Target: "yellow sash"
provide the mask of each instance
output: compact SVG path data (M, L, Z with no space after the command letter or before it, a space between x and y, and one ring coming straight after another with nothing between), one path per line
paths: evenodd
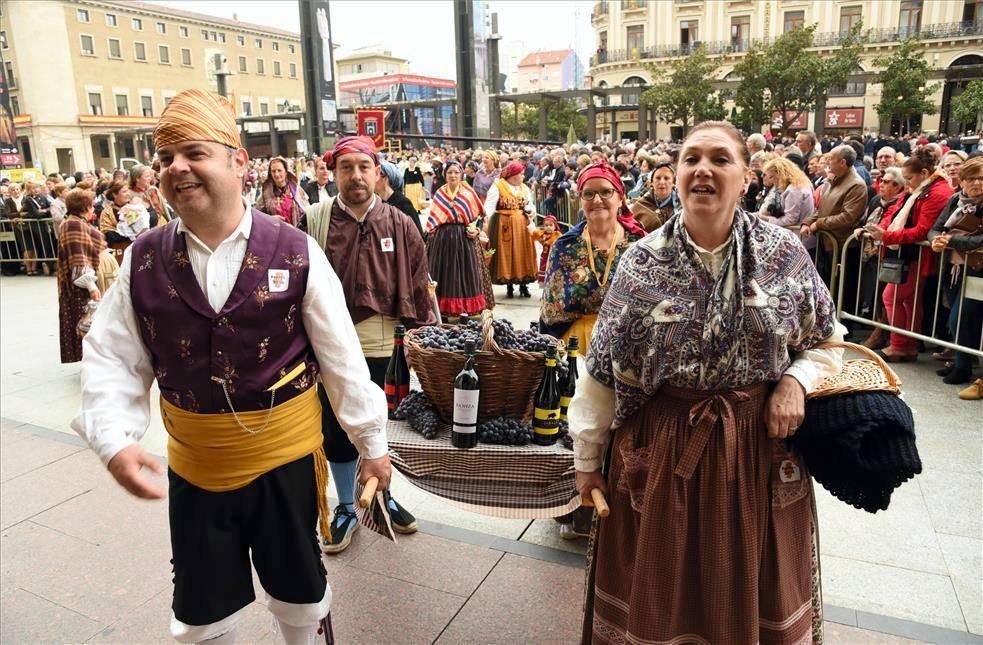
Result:
M244 487L265 473L313 453L322 536L330 540L329 513L326 495L328 472L321 429L321 407L316 388L312 387L302 394L271 409L238 413L238 421L234 413L200 414L181 409L160 398L162 418L168 434L168 465L181 477L197 487L214 492L226 492ZM262 426L268 420L266 428L259 432L246 432L239 423L249 428Z

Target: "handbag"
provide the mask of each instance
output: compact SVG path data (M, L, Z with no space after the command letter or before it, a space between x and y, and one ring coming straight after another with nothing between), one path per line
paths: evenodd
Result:
M895 284L901 284L906 281L908 272L908 262L904 258L896 257L883 257L881 265L878 274L878 280L881 282Z

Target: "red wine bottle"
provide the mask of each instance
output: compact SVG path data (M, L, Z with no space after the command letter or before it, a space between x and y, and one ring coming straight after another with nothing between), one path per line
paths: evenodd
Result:
M398 324L395 328L393 352L387 367L384 384L389 418L392 419L396 409L401 401L409 394L410 384L410 374L404 351L403 339L405 334L405 327Z
M455 379L454 386L454 400L453 423L451 441L453 446L459 448L474 448L477 444L477 422L480 387L478 375L474 367L475 345L472 341L467 341L465 345L466 362L462 370Z
M576 382L578 378L577 363L579 340L575 335L569 338L567 349L568 368L565 374L561 375L558 384L560 396L560 419L565 421L567 418L568 406L576 391Z
M556 372L557 350L555 345L551 345L546 352L545 367L542 380L535 396L533 422L533 443L540 445L553 445L557 440L559 431L560 409L560 394L557 384Z

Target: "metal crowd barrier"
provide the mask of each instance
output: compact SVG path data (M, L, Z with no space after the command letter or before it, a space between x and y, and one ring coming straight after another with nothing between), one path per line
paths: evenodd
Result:
M899 305L896 288L887 322L878 318L878 310L883 311L882 293L886 283L877 280L882 266L881 247L877 247L879 252L864 265L862 252L858 254L857 290L854 300L854 314L843 310L846 271L840 271L838 286L838 315L840 319L857 322L942 347L971 354L983 358L983 303L983 277L966 275L967 264L960 265L962 280L957 302L950 302L948 308L941 307L946 277L951 278L949 256L951 249L933 253L938 263L937 275L928 275L923 284L921 272L924 254L919 250L917 262L913 260L909 262L908 271L917 271L914 285L915 311L921 308L923 318L921 328L916 330L914 321L919 316L912 314L909 329L890 324L897 319ZM943 311L947 317L954 304L958 304L959 312L955 330L948 330L953 335L953 340L946 339L947 320L939 327L939 316ZM873 271L873 302L861 302L861 291L866 271ZM969 330L972 335L981 334L976 347L958 343L964 325L974 325ZM843 246L839 262L845 267L850 247L861 242L851 236ZM924 316L930 313L932 317L931 329L925 334ZM925 299L925 287L930 285L934 281L935 292ZM861 305L869 305L870 317L861 316ZM929 242L920 242L919 247L930 247ZM967 301L971 305L967 314Z
M0 263L21 263L26 260L42 262L57 262L58 248L52 219L35 219L19 218L17 219L0 219ZM26 257L32 253L35 257Z
M562 228L569 228L579 223L580 203L579 196L572 190L568 190L562 195L548 202L548 187L542 185L537 182L531 186L536 210L540 217L550 214L554 215Z

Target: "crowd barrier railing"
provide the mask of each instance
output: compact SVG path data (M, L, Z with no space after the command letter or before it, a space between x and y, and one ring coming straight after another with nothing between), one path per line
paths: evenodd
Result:
M57 241L54 233L53 220L49 218L39 219L17 218L19 219L0 219L0 263L21 263L25 261L52 262L57 261L58 252Z
M888 283L879 280L883 261L882 246L876 247L877 253L865 260L862 245L855 259L858 264L852 313L844 309L847 284L847 264L851 248L861 244L862 240L851 236L843 246L839 261L844 270L839 272L837 307L838 315L841 320L853 321L935 345L983 358L983 276L974 276L967 274L967 264L953 265L950 260L953 251L947 248L941 252L925 253L922 249L931 247L928 242L919 242L917 258L909 261L906 276L916 270L913 288L913 307L907 306L908 297L899 297L900 285L896 285L888 312L883 301L883 292ZM956 265L961 276L958 293L952 293L953 269ZM948 319L940 321L940 314L948 316L955 306L958 313L955 318L955 329L950 329ZM922 267L927 260L936 263L936 272L922 277ZM908 319L907 327L894 324L900 313ZM931 314L931 327L927 330L923 318ZM948 307L941 306L949 297ZM980 337L970 345L970 339Z
M535 182L531 187L536 211L540 218L546 215L554 215L563 230L569 228L579 223L580 203L579 195L572 190L568 190L554 196L550 196L548 187Z

